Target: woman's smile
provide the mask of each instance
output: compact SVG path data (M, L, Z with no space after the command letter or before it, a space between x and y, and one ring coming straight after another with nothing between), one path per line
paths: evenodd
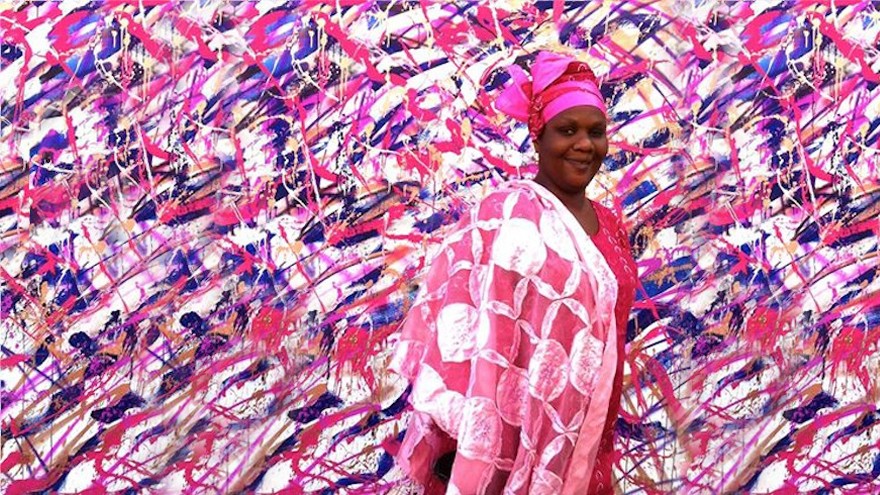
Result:
M595 166L594 160L585 159L569 158L564 159L570 164L576 168L580 170L587 170Z

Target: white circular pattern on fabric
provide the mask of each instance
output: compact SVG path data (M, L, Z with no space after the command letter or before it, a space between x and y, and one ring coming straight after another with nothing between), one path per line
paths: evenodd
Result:
M433 406L430 412L437 423L442 429L452 435L457 435L460 430L460 426L462 418L461 413L464 407L466 399L464 395L452 390L446 390L438 395L433 401Z
M589 329L584 328L575 335L572 345L570 368L570 380L575 389L583 395L589 395L593 388L593 384L597 373L601 365L603 349L603 342L593 336Z
M539 272L545 261L547 256L546 248L541 235L536 226L530 221L518 218L511 218L503 223L499 229L492 247L492 261L500 267L520 274L525 277L533 276Z
M514 366L511 366L503 371L500 377L496 395L496 399L501 417L508 423L512 425L518 426L522 424L526 412L528 397L528 380L526 376L525 370Z
M540 226L541 234L547 246L554 250L563 258L572 261L576 261L578 257L576 249L571 237L563 223L555 213L545 211L542 215L540 221Z
M419 370L426 345L422 342L411 340L400 340L392 356L389 364L389 368L396 371L403 376L408 378L413 379Z
M437 316L437 341L441 356L444 361L459 362L464 361L473 356L475 345L475 329L478 317L477 310L473 306L463 303L453 303L444 307Z
M426 365L421 367L419 374L414 381L410 401L416 409L422 410L429 406L432 400L446 389L445 383L442 378L432 367Z
M492 399L484 397L468 397L465 402L459 434L458 452L468 458L485 462L492 462L500 454L501 446L502 421Z
M563 347L559 342L549 339L544 339L539 342L529 364L528 374L529 390L532 395L544 401L553 401L562 393L568 380L568 357Z
M430 366L425 365L421 367L419 374L414 382L410 400L415 410L431 414L440 427L451 434L456 434L460 426L460 413L464 408L465 399L463 395L455 391L447 390L445 382L439 373Z

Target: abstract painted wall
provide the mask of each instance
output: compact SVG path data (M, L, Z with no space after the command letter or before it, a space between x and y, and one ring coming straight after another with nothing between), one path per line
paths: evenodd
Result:
M392 459L406 417L404 386L385 370L386 358L431 252L460 213L505 178L529 174L534 155L525 129L498 114L491 105L511 63L524 63L541 47L573 52L593 63L612 111L612 150L592 194L625 216L643 279L630 327L623 413L617 425L620 457L615 474L624 493L877 493L880 489L880 277L878 271L880 192L880 6L870 1L448 2L62 0L2 3L2 158L0 162L0 310L2 317L2 444L0 486L5 493L270 493L407 493Z

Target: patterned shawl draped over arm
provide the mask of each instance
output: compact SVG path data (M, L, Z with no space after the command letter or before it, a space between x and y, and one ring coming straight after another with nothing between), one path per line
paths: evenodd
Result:
M397 459L402 468L432 492L461 493L577 493L585 493L604 423L617 359L614 311L618 284L603 257L567 210L548 192L525 181L515 181L492 193L465 217L441 247L428 272L419 295L402 328L392 367L412 382L411 402L414 411ZM438 456L453 449L456 454L448 489L432 477L431 469Z

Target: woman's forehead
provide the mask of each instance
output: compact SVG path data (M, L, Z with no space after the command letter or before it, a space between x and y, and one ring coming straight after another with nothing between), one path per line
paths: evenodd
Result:
M593 125L600 124L605 125L607 121L605 116L599 108L587 105L582 105L569 108L559 113L550 120L548 124L565 122L586 125Z

